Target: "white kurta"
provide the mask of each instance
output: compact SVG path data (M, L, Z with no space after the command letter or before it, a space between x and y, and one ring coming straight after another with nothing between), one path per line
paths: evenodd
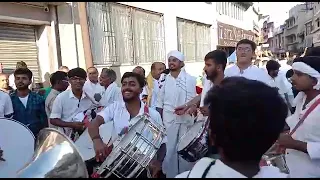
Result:
M258 66L252 65L250 66L241 73L241 72L238 66L235 64L225 69L224 73L225 75L225 77L230 77L237 76L244 77L248 79L260 81L265 83L269 85L270 84L270 80L268 77L267 71L266 73L265 70L262 69L257 67Z
M318 105L307 117L302 124L296 131L292 136L294 140L299 140L307 143L307 148L308 154L295 150L291 149L287 149L286 160L288 166L290 171L290 177L295 178L320 178L320 122L319 124L320 116L320 105ZM291 130L295 127L299 120L316 100L320 98L320 95L319 95L307 104L305 109L303 111L302 109L306 99L305 93L301 92L297 96L295 100L296 104L296 110L294 114L286 119L286 121L289 126Z
M4 117L5 115L9 115L13 113L14 112L13 109L12 102L9 95L6 93L0 90L0 117Z
M167 132L168 139L166 156L163 165L163 172L166 174L167 178L172 178L181 172L188 170L192 167L192 164L184 160L178 156L176 147L178 142L182 135L186 133L188 128L193 124L193 118L188 115L177 116L174 112L175 107L182 105L189 101L196 96L196 78L188 74L183 70L182 70L177 78L172 77L171 74L168 74L160 90L159 95L157 101L157 107L163 109L163 119Z
M206 178L248 178L226 165L224 163L219 160L215 160L215 164L211 166L206 176ZM204 173L205 169L209 166L212 161L214 161L213 159L205 157L199 160L192 169L191 172L189 171L180 174L175 178L201 178ZM287 178L288 176L289 175L280 172L278 168L270 166L265 166L260 168L260 170L257 175L256 175L252 178Z
M94 97L95 94L100 94L102 97L102 95L105 90L106 89L102 86L101 86L99 82L97 83L93 83L89 80L87 80L84 85L83 87L83 91L86 92L89 97L93 100L95 100ZM97 102L96 104L98 104Z
M102 94L102 98L99 103L100 103L100 105L105 107L113 103L118 101L122 101L123 100L122 97L121 89L119 88L115 82L112 82Z

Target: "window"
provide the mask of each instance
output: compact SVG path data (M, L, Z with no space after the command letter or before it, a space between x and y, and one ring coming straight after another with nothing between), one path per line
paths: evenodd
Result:
M94 64L99 65L113 65L128 64L151 63L157 61L163 61L165 58L165 50L163 16L159 14L148 12L131 7L126 6L115 3L97 2L88 2L87 9L90 39Z
M177 20L178 32L178 50L182 52L186 56L186 60L189 61L203 61L204 56L211 50L211 43L210 26L205 24L200 23L182 19L178 18Z

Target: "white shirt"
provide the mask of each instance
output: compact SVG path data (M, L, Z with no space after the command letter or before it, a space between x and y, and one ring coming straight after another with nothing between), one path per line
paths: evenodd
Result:
M269 77L268 79L268 75L263 69L256 67L258 66L252 65L250 66L241 73L239 67L235 64L225 69L224 73L226 78L227 77L239 76L247 78L247 79L256 80L263 82L269 85L270 81Z
M20 100L25 107L26 109L27 105L28 97L30 95L26 95L28 96L21 98L23 97L19 97Z
M226 165L222 162L219 160L214 160L216 161L214 165L210 168L206 176L206 178L247 178L247 177L238 172ZM205 170L210 164L213 160L213 159L205 157L199 160L192 169L191 172L189 171L182 173L176 176L176 178L201 178ZM289 175L280 172L278 168L270 166L265 166L260 168L260 170L257 175L256 175L252 178L287 178L288 176Z
M116 133L119 135L123 128L127 127L131 127L136 123L137 123L140 118L139 117L144 114L144 105L141 101L141 105L140 110L137 116L133 118L130 118L130 115L126 108L125 104L126 103L122 101L118 101L110 105L105 108L100 112L97 115L101 116L104 120L104 122L114 121L114 128ZM155 110L149 107L149 111L150 119L154 122L163 126L163 123L160 114ZM165 137L162 143L166 143L167 141Z
M102 97L99 103L100 103L100 105L105 107L117 101L121 101L123 100L121 91L120 86L119 88L115 82L112 82L102 94Z
M99 94L102 95L102 94L105 90L106 89L102 86L101 86L99 82L97 83L93 83L89 80L87 80L84 85L83 87L83 91L85 91L88 95L89 96L94 100L94 96L95 94Z
M159 78L159 80L153 79L153 84L152 95L150 103L150 107L155 109L156 108L158 95L160 91L161 86L161 82Z
M83 93L81 98L80 100L76 97L74 95L71 89L63 92L58 95L54 101L52 109L50 116L50 119L58 118L66 122L71 122L75 121L73 119L78 113L82 112L91 108L93 104L91 100ZM69 132L71 128L65 128L65 132Z
M143 89L142 93L140 95L140 100L142 100L144 95L148 95L148 93L147 86L144 86Z
M204 105L204 100L208 91L213 87L213 83L204 76L202 93L201 94L200 107L203 107Z
M13 109L12 102L10 96L6 93L2 91L0 91L0 117L4 117L5 115L9 115L13 113Z
M270 81L269 85L272 87L273 87L277 88L279 93L283 99L285 99L285 95L286 93L288 94L289 89L287 87L282 76L280 75L276 76L278 77L272 78L269 74L268 76Z
M320 116L320 105L318 105L307 117L302 124L296 131L292 136L294 140L299 140L307 143L307 148L308 154L295 150L291 149L287 149L286 160L288 167L290 171L290 177L295 178L301 178L299 177L308 178L316 178L320 177L320 122L319 124ZM295 127L299 120L307 110L316 100L320 98L320 95L319 95L307 104L305 109L303 111L302 108L306 99L306 97L303 92L300 92L295 99L296 103L296 109L295 113L287 118L286 121L289 126L291 130Z

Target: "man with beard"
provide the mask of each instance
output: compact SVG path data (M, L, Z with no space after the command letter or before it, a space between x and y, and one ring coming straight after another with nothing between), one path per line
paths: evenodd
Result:
M62 132L66 134L67 136L71 137L73 130L77 130L80 131L84 130L84 124L82 121L84 117L78 119L77 115L91 108L93 104L92 100L84 93L83 88L85 82L87 77L86 71L81 68L74 68L69 71L68 74L69 81L71 88L59 94L54 101L52 109L50 116L50 123L58 128Z
M100 101L100 105L104 107L106 107L111 104L117 101L121 101L122 99L121 91L117 84L116 83L117 76L115 71L111 69L105 68L103 68L101 72L99 80L100 80L100 84L105 90L102 94L102 98Z
M13 90L9 85L9 78L7 74L1 73L0 74L0 90L8 94L10 94Z
M96 160L99 162L103 162L104 160L109 154L108 152L110 148L110 143L108 147L108 145L104 144L99 134L99 127L103 124L107 122L113 121L115 130L118 135L122 135L124 129L127 129L131 127L136 123L137 123L141 116L145 114L145 113L149 114L151 120L159 124L162 124L161 116L157 111L151 108L147 108L141 101L139 97L142 91L142 89L146 83L144 78L140 75L136 73L130 72L126 72L123 76L121 80L122 87L121 88L123 99L123 101L118 101L108 106L100 112L98 114L95 120L90 123L88 130L90 136L94 144L94 148L96 153ZM152 160L151 164L153 177L155 177L161 169L161 165L163 161L166 154L166 144L165 146L166 139L164 139L160 148L158 151L156 160Z
M194 98L190 101L183 105L175 108L175 110L176 114L181 115L187 113L191 114L195 114L197 112L197 108L200 107L200 111L202 115L206 118L207 118L208 114L209 114L207 106L204 106L204 100L207 93L213 86L214 85L219 85L222 80L223 80L224 76L224 72L227 62L227 57L225 52L221 50L215 50L210 52L206 55L204 59L205 63L204 69L206 76L205 80L204 78L204 83L202 93ZM208 156L213 156L218 153L217 152L216 148L212 146L212 142L209 141L210 146L209 147Z
M12 118L18 121L27 126L33 133L36 136L41 129L48 126L47 116L46 115L44 101L42 97L38 94L32 91L28 88L32 81L32 72L27 68L20 68L15 70L14 75L14 80L17 90L13 92L10 96L12 101L14 113Z
M167 178L172 178L181 172L188 170L192 167L192 164L179 157L176 150L176 147L179 140L186 132L190 126L194 123L192 116L188 114L178 115L174 113L174 108L182 105L189 101L196 96L196 78L188 74L184 69L184 55L180 52L175 50L168 53L168 62L170 73L166 77L160 90L157 100L157 106L156 108L161 115L162 115L163 121L167 131L168 140L167 147L167 155L164 162L163 167L164 172Z
M248 79L256 80L269 84L269 79L266 72L262 69L254 65L252 65L252 59L255 53L256 45L254 42L247 39L242 39L237 43L236 48L236 52L237 60L236 64L233 65L227 68L226 69L224 73L226 78L227 77L238 76L244 77Z
M160 78L162 73L165 69L166 67L164 63L160 62L154 62L151 66L151 71L147 77L147 86L148 90L147 105L155 109L156 108L157 98L159 92L161 87L161 80Z
M307 56L303 57L300 57L294 60L292 67L294 73L291 79L293 85L299 92L294 101L296 109L293 115L287 118L286 121L290 128L290 133L286 134L281 134L277 142L278 145L282 148L286 148L286 162L290 171L289 176L292 178L315 178L320 177L320 127L319 118L320 120L320 58L313 56Z
M83 87L83 91L93 100L95 101L95 104L99 104L99 100L100 101L102 97L102 93L104 92L104 88L100 85L98 77L99 77L99 73L96 67L91 67L87 69L87 73L88 79L85 83Z

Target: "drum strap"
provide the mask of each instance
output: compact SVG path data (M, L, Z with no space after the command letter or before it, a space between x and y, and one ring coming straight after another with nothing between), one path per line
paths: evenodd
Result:
M211 161L209 165L207 166L202 175L201 178L206 178L206 177L209 172L209 171L213 165L215 165L216 160L212 160L214 161ZM191 169L188 174L187 177L188 179L192 171L192 169Z
M149 116L149 109L147 105L145 105L144 108L144 114L148 116Z

